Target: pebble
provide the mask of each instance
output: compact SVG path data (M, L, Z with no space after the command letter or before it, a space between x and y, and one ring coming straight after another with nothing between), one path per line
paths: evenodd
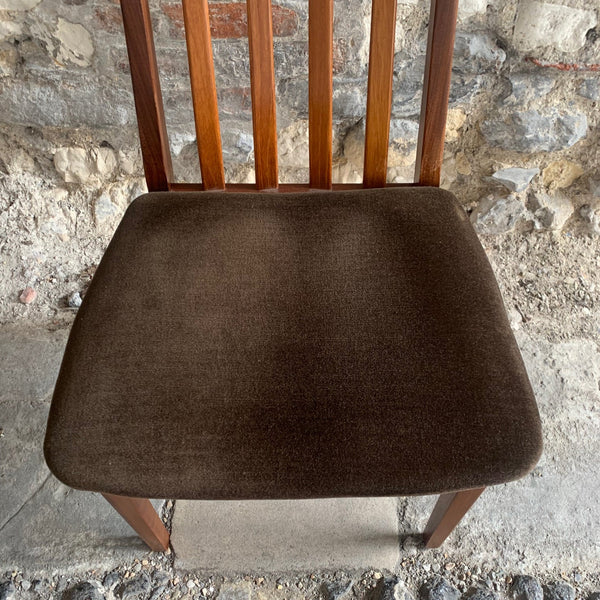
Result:
M321 585L319 596L325 600L338 600L350 594L352 590L352 581L342 580L343 581L329 582L325 582Z
M115 587L121 578L117 572L118 571L112 571L109 573L107 573L102 581L102 585L103 585L105 590L110 591Z
M534 577L525 575L518 575L513 578L513 582L510 589L510 594L513 600L543 600L544 594L541 585Z
M1 583L0 584L0 600L14 600L15 596L15 592L16 592L14 584L10 581L6 581Z
M124 600L147 596L151 589L151 585L150 578L147 573L143 572L140 575L123 584L121 587L119 595Z
M23 580L21 583L21 589L24 591L28 591L31 587L31 582L30 582L27 580Z
M554 582L543 586L543 594L544 600L575 600L575 591L573 587L566 583Z
M519 168L507 168L496 171L491 177L511 191L516 192L524 191L529 185L533 178L539 173L539 169L535 168L531 169Z
M100 591L97 586L89 582L82 582L64 592L63 597L64 600L104 600L104 596Z
M37 292L31 287L26 287L21 293L19 297L19 301L23 304L31 304L35 300L37 296Z
M495 592L491 590L487 589L478 589L470 596L469 600L499 600L499 595Z
M436 577L423 584L420 590L420 596L421 600L458 600L461 594L457 588L441 577Z
M82 303L82 299L80 293L76 291L69 295L69 296L67 300L67 303L70 308L78 308L80 307Z

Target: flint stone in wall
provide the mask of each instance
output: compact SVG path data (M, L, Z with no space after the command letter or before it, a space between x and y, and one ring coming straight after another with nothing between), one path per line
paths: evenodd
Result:
M527 188L531 181L539 172L538 168L531 169L517 168L509 168L496 171L491 177L502 184L510 190L515 192L519 192L523 191Z
M582 82L578 89L578 94L582 97L594 101L600 100L600 81L597 79L587 79Z
M484 121L481 125L481 131L489 144L508 150L513 150L519 152L549 152L568 148L587 136L588 124L586 115L582 113L576 113L550 108L543 112L533 110L511 113L505 118L492 119Z
M513 230L519 222L524 221L527 215L527 210L521 201L513 194L507 197L499 198L492 196L483 199L471 215L471 220L477 232L483 234L496 234L505 233Z
M542 193L534 195L530 200L531 209L534 211L535 222L535 228L539 230L541 229L558 230L562 229L573 213L573 206L570 200L564 195L559 193L551 195Z
M510 73L509 78L512 91L511 95L506 98L505 102L511 104L523 104L529 101L542 98L548 94L553 88L555 84L555 80L552 76L540 73L525 72L527 73Z
M485 13L488 5L488 0L462 0L459 3L458 17L460 21L466 20L475 16L479 14Z
M540 48L551 46L562 52L576 52L585 45L587 32L595 27L597 23L596 13L592 10L580 9L562 5L531 0L520 0L513 38L514 43L518 50L527 52Z
M506 60L506 53L497 44L495 39L487 32L457 32L454 51L453 70L457 72L474 74L489 71L494 71L499 69Z

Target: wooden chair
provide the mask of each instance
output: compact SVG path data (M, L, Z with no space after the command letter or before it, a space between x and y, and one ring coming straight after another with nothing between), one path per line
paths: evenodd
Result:
M363 185L332 183L332 76L333 0L309 0L309 95L310 183L278 185L271 0L247 0L256 185L227 184L224 175L207 0L183 0L183 6L202 182L194 185L174 182L147 0L121 0L148 193L132 203L106 252L73 325L51 407L45 443L45 457L53 473L70 487L101 492L153 550L166 550L170 537L147 498L248 499L441 494L425 531L427 547L439 546L487 486L510 481L530 472L542 452L538 409L489 264L465 213L452 195L439 187L458 0L432 0L415 182L405 186L385 183L392 91L396 0L373 0Z

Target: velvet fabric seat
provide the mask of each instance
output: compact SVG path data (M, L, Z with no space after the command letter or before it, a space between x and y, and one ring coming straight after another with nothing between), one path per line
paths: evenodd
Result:
M532 392L490 265L464 211L451 194L438 188L416 187L299 194L150 193L133 201L102 260L72 328L53 399L45 444L46 459L55 475L72 487L128 496L230 499L429 494L485 486L515 479L532 469L541 452L540 421Z

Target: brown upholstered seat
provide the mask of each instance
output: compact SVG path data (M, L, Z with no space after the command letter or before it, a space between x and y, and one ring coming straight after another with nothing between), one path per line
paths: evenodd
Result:
M416 187L301 194L152 193L137 199L129 208L100 265L73 326L53 399L45 446L46 459L56 476L72 487L130 496L193 498L291 498L438 493L515 480L533 467L541 451L540 421L533 396L490 265L467 218L451 194L436 188Z

